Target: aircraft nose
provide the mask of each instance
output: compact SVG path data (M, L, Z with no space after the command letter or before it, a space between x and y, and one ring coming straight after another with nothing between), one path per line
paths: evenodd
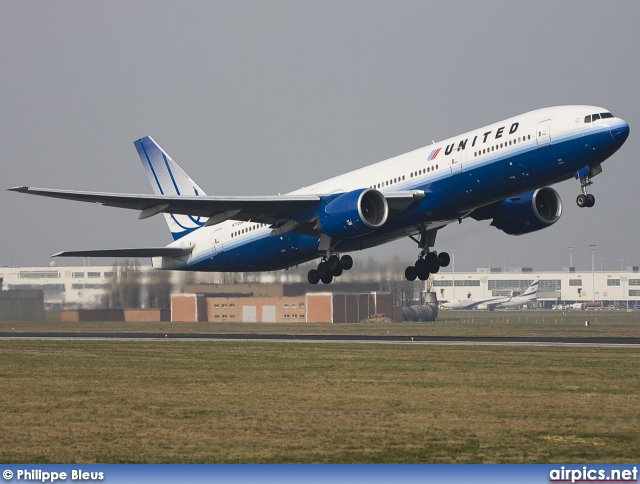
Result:
M610 128L611 135L614 140L620 142L621 144L625 142L630 133L629 125L625 122L623 120L622 124L619 124Z

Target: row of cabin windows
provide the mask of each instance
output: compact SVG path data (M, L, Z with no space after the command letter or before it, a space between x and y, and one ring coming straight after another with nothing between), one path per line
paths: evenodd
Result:
M267 224L255 224L255 225L236 231L231 234L232 238L258 229L267 226Z
M516 140L509 140L508 142L504 142L479 151L474 152L474 157L480 156L489 152L493 151L522 142L526 141L531 139L531 135L520 137ZM373 189L386 187L405 180L405 176L394 178L395 179L382 182L369 187ZM422 175L438 169L437 163L435 166L431 166L411 173L410 177ZM459 146L457 151L460 151Z
M514 145L517 143L523 142L531 139L530 135L520 137L516 140L510 140L506 142L494 145L489 148L484 149L474 152L474 157L480 156L487 153L509 146Z
M613 114L609 112L604 112L606 113L598 113L590 115L585 116L584 121L584 123L589 123L594 122L600 119L614 118Z
M370 186L371 189L381 188L398 183L405 180L404 174L402 177L399 177L389 180L376 184ZM438 164L411 173L410 176L412 178L438 169Z

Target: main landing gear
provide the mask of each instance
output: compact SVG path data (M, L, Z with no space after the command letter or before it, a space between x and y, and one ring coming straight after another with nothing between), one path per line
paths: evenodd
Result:
M429 247L435 245L436 229L428 230L422 228L420 235L420 239L416 240L413 236L409 236L418 244L421 250L418 260L413 266L408 266L405 270L405 278L409 281L415 281L417 278L423 281L427 280L430 274L438 273L441 267L447 267L450 263L450 255L446 252L437 253L434 251L429 251Z
M313 269L308 272L308 282L315 285L321 281L325 284L329 284L333 281L334 277L338 277L342 275L343 271L350 270L353 265L353 260L351 256L347 255L340 256L333 254L327 258L325 256L318 265L317 269Z
M417 277L420 281L425 281L430 277L428 275L438 273L441 267L447 267L450 263L450 255L446 252L442 252L438 254L435 252L429 252L425 255L421 254L416 262L414 266L408 266L405 270L405 278L409 281L415 281Z

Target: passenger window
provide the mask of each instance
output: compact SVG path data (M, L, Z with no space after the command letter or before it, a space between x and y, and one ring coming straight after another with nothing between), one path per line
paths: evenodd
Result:
M591 121L591 115L586 115L584 119L584 123L590 123Z
M592 121L595 122L596 120L600 119L600 114L593 114L592 117Z

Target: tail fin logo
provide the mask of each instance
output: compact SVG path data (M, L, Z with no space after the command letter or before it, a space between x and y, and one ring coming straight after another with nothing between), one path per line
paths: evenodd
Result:
M151 137L144 137L134 142L135 146L152 188L156 194L178 196L195 194L195 196L207 195ZM188 215L164 214L166 221L175 240L205 225L207 219Z

